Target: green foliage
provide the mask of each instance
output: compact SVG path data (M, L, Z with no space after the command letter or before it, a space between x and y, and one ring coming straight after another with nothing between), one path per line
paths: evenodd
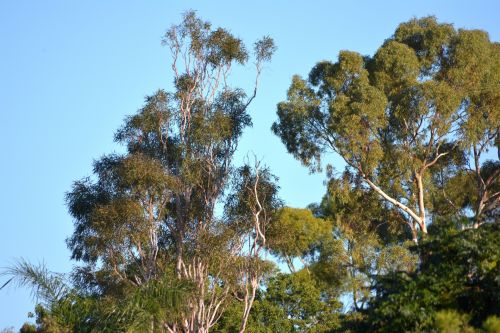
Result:
M62 298L66 297L71 291L65 276L61 274L50 272L44 263L33 265L23 259L20 259L13 265L0 272L0 276L4 276L8 277L8 281L1 286L0 290L12 283L19 287L25 287L31 290L32 296L39 302L45 306L49 307L56 303Z
M326 332L339 325L339 316L341 305L337 298L338 296L333 289L317 280L306 270L302 270L296 273L288 274L280 273L270 279L266 285L266 291L260 294L255 302L248 324L247 332ZM215 332L236 332L239 327L238 317L241 310L237 302L230 309L216 328Z
M34 266L24 261L20 261L2 274L12 277L11 281L21 286L29 287L32 291L33 295L39 303L36 307L35 312L37 320L37 326L25 324L21 330L45 333L88 332L135 332L149 330L152 325L162 330L164 318L175 319L182 312L193 292L192 286L178 282L171 276L165 275L162 279L150 282L138 288L127 288L117 297L92 295L69 284L65 275L49 272L44 265Z
M477 219L486 214L484 207L490 212L498 206L498 201L490 188L498 181L498 166L492 179L481 176L479 159L482 153L493 145L498 134L500 90L499 85L500 70L497 43L492 43L486 32L475 30L455 30L452 25L440 23L433 17L425 17L400 24L393 36L386 40L373 57L364 57L353 51L341 51L336 62L322 61L312 68L307 80L294 76L285 100L277 105L278 120L271 128L281 139L290 153L313 171L320 171L321 157L329 152L335 152L345 160L348 171L356 175L381 198L395 206L410 227L413 240L417 240L417 226L426 235L426 224L441 211L463 218L471 207ZM447 192L464 173L468 160L475 160L474 171L466 173L473 194L466 197L448 197ZM446 176L436 176L446 167ZM447 166L439 162L447 158ZM452 158L461 155L466 158Z
M500 330L500 318L499 318L496 316L490 316L483 324L483 326L482 326L485 332L486 333L492 333L499 332Z
M372 302L368 311L369 316L368 321L373 332L392 332L396 331L417 332L430 330L437 321L437 325L443 328L444 322L452 317L455 324L450 321L449 325L469 325L478 327L490 316L499 314L497 304L500 297L500 285L498 279L500 275L499 256L499 225L484 226L478 229L459 231L443 223L440 227L430 231L432 236L418 247L422 263L416 273L395 273L379 277L376 290L378 295ZM467 321L464 316L443 311L437 318L437 313L442 310L450 310L466 315Z
M284 258L288 263L292 263L294 258L301 257L305 257L314 253L323 241L332 235L331 225L328 221L315 217L310 210L284 207L277 213L276 220L267 230L268 236L268 245L272 253L280 258Z
M327 193L323 198L319 208L320 214L332 221L337 231L349 237L368 238L375 238L385 244L402 240L406 238L408 230L401 230L401 225L405 223L405 219L395 210L381 204L376 193L367 188L363 187L361 178L357 175L353 174L348 171L344 171L340 177L330 177L328 184Z
M400 24L394 35L394 39L407 45L413 49L418 57L426 74L436 69L431 67L436 64L443 55L443 51L442 46L447 44L455 33L451 24L439 24L434 16L417 19L413 19L405 23Z
M444 310L436 313L435 320L435 326L438 332L443 333L452 333L457 332L470 333L474 333L475 330L471 327L468 324L469 319L467 315L457 313L456 311Z
M500 162L484 159L484 152L500 143L500 49L483 30L458 30L431 17L411 20L400 25L371 58L351 51L341 51L336 62L322 61L312 68L307 80L294 75L285 100L277 105L278 120L272 127L290 153L313 171L320 171L324 154L332 151L340 155L348 165L340 175L328 164L328 189L320 204L304 209L284 207L278 195L277 177L258 163L235 168L232 160L244 129L252 124L247 108L256 96L257 85L251 95L227 82L233 65L246 65L252 56L243 42L225 29L214 27L191 12L168 30L162 42L172 51L174 92L159 90L149 96L136 114L125 118L123 126L115 133L115 140L126 147L126 153L105 155L94 162L93 175L76 182L65 198L76 229L67 242L74 259L82 263L68 276L51 272L43 265L32 265L22 260L0 273L7 280L0 289L10 284L30 288L36 299L36 325L24 324L21 333L115 332L240 332L246 323L246 332L500 332L498 303L500 299L499 223ZM264 64L276 50L273 40L266 36L253 45L257 83ZM288 264L291 274L277 273L275 264L265 258L267 252ZM418 239L417 225L424 236L429 224L429 236ZM480 228L459 231L468 225ZM298 270L293 265L298 259L302 264Z
M305 164L315 169L319 168L321 154L329 144L347 160L358 160L368 169L372 169L377 161L381 156L380 146L374 139L374 129L381 128L385 125L383 116L386 103L385 97L375 88L370 85L367 71L364 67L364 59L359 55L353 52L341 51L338 63L333 64L325 62L319 63L310 73L309 82L313 87L317 87L317 92L308 86L307 82L295 76L287 95L289 101L278 104L278 115L280 122L273 124L273 131L280 136L290 152ZM322 110L322 105L327 106L328 113ZM372 152L368 155L363 153L364 149Z
M328 240L323 242L319 248L316 260L310 269L319 278L330 284L339 286L346 296L350 297L353 310L363 309L368 303L372 295L373 279L374 275L400 271L414 271L418 257L410 253L407 242L402 241L406 238L399 225L404 222L396 211L381 206L376 194L360 186L360 179L345 171L340 178L332 177L329 182L328 191L317 210L318 214L333 222L333 233Z
M302 270L294 274L279 274L268 283L266 293L266 300L284 310L285 316L289 319L294 330L300 332L323 332L335 326L340 306L335 290L330 289L328 285L322 284L318 281L306 270Z
M253 227L255 222L255 216L260 210L259 217L261 220L263 229L267 237L268 229L273 225L277 223L273 215L276 210L282 205L282 201L278 197L277 177L273 175L267 167L262 168L258 165L255 169L246 164L237 169L233 181L231 192L226 200L225 209L226 218L231 227L237 232L242 233L249 232Z
M277 333L291 332L292 330L291 322L286 317L284 310L275 304L263 300L264 295L263 293L259 293L256 298L247 325L246 332L257 333L270 333L279 332ZM236 301L231 303L221 319L214 328L214 332L227 333L234 333L239 332L243 310L242 303Z
M126 332L163 331L166 323L174 322L186 308L188 303L187 301L195 291L193 286L187 285L175 280L172 276L167 275L161 279L152 281L138 288L131 288L122 298L108 298L101 301L99 317L103 318L96 325L98 330L104 332L112 332L121 331Z

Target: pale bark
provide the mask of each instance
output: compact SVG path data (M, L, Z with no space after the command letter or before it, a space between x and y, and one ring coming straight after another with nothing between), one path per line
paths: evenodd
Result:
M266 237L265 233L266 227L270 220L268 212L261 202L258 189L260 180L260 163L256 160L254 165L255 177L253 184L248 184L247 188L253 197L254 202L250 201L250 205L252 213L253 227L249 236L249 245L248 260L246 263L246 269L243 273L244 291L244 309L241 323L239 333L243 333L246 329L248 320L255 298L256 292L259 286L263 273L258 263L261 258L261 252L266 244ZM256 263L256 266L252 266L252 263Z
M411 216L411 218L421 226L423 221L422 220L420 216L410 208L402 203L391 197L385 192L376 185L367 177L363 177L364 181L376 192L379 194L386 200L394 205L399 208L406 213Z

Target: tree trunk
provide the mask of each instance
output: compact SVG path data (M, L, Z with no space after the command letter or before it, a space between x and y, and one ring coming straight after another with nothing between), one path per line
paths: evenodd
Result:
M243 333L246 329L246 327L248 320L251 308L252 308L255 298L256 292L258 285L258 279L257 277L253 277L251 283L250 282L251 288L251 294L249 295L245 295L245 305L244 312L241 325L239 331L239 333Z

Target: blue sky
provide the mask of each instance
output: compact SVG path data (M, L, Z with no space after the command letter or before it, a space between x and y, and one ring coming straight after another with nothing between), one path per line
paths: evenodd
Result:
M250 108L254 126L245 132L235 162L240 165L247 152L252 151L265 162L280 179L282 197L288 205L301 207L319 200L324 193L324 175L312 175L288 154L278 138L272 135L270 127L275 118L275 104L284 99L292 74L306 75L315 62L325 59L335 59L341 49L355 50L363 54L371 54L391 35L398 24L415 16L436 15L440 21L454 23L457 28L477 28L489 31L491 40L500 41L500 28L498 18L500 3L496 1L286 1L111 1L0 0L0 212L0 267L5 267L21 256L33 262L44 261L53 271L68 272L75 263L70 261L64 240L72 233L72 223L64 203L64 193L70 189L72 182L90 174L92 160L121 149L113 141L113 134L125 116L134 113L143 103L144 96L160 88L169 88L172 82L168 50L160 45L162 35L169 26L180 21L181 13L194 8L201 17L230 30L249 44L264 35L272 35L278 47L274 60L265 70L257 98ZM9 288L0 292L0 329L9 326L19 327L33 308L33 302L25 290ZM251 87L252 70L236 70L234 80L242 87ZM332 155L330 162L340 167L340 161Z

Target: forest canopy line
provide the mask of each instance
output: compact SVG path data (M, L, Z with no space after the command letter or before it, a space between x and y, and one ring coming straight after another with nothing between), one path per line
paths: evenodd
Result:
M258 95L261 73L277 49L272 38L266 35L250 47L225 28L215 27L191 11L167 31L161 43L171 52L174 91L157 90L134 115L128 116L115 134L116 142L126 147L126 153L106 155L93 163L93 176L76 181L65 197L75 230L66 242L77 265L69 275L50 272L45 265L34 265L22 260L1 272L2 289L12 284L30 288L36 299L36 324L26 323L19 332L59 333L68 332L482 332L500 332L500 206L500 46L482 30L457 29L430 16L403 22L372 56L342 50L335 62L321 61L312 68L307 79L294 75L285 101L277 104L277 119L271 128L292 155L313 172L326 171L328 186L323 198L311 198L308 208L286 207L279 195L278 177L263 162L249 155L244 165L235 165L234 156L245 128L252 125L250 107ZM255 85L248 91L233 85L232 69L238 66L253 68ZM325 155L334 152L341 157L347 166L325 164Z

